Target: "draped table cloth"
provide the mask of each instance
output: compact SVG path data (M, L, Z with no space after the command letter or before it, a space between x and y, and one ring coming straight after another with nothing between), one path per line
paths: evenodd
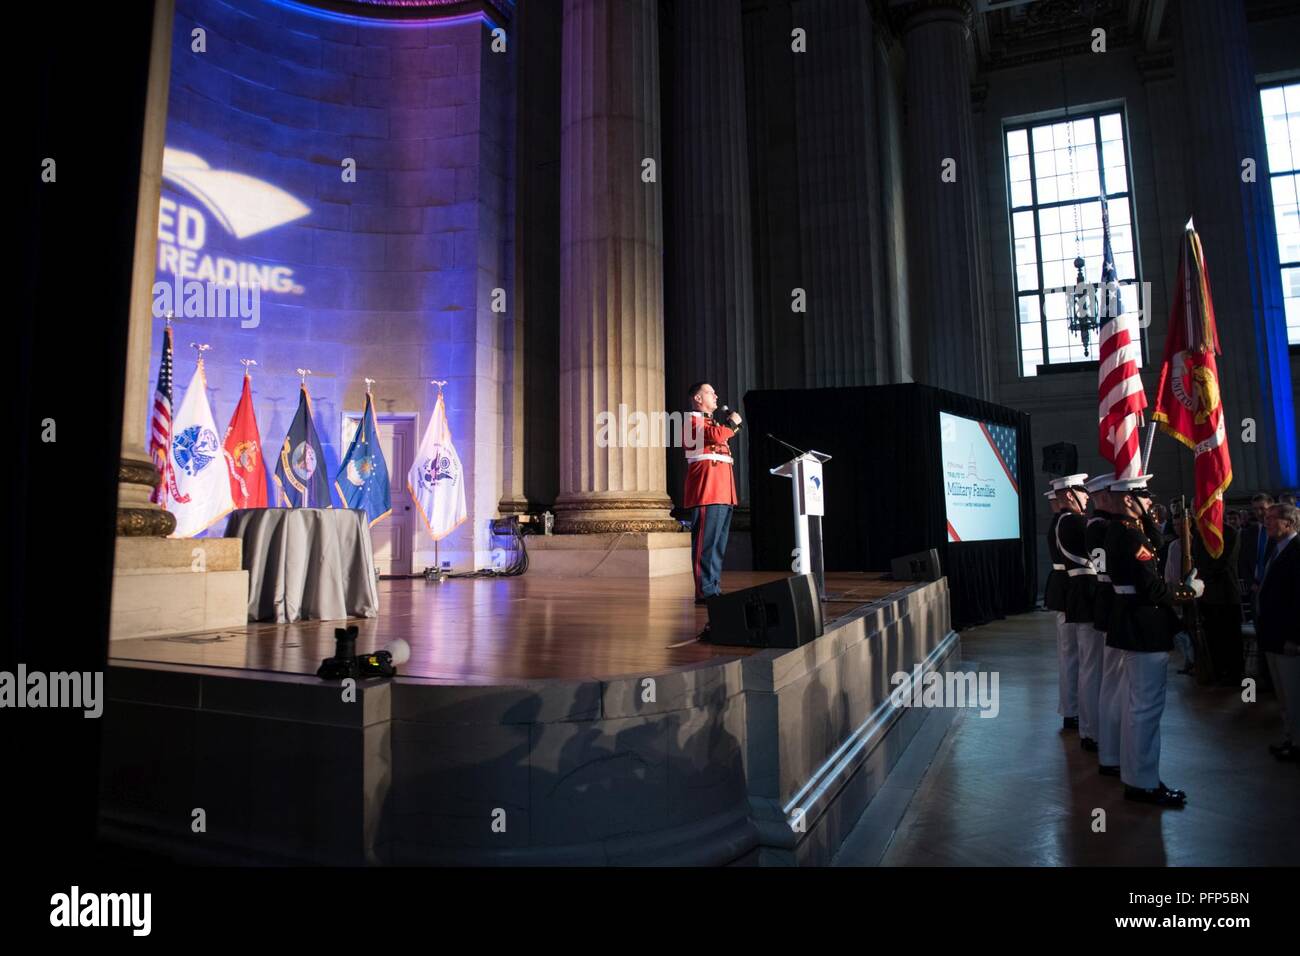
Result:
M237 509L229 518L224 536L243 539L243 567L249 574L248 621L293 622L308 619L330 620L378 616L379 602L375 567L366 512L360 510L301 508Z

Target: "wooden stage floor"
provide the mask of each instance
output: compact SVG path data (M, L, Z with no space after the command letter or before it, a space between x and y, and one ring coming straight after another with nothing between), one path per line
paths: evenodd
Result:
M399 637L411 644L411 656L398 675L459 684L485 684L542 679L598 679L646 673L753 653L755 649L699 644L669 647L698 635L707 621L707 609L693 606L693 581L685 574L649 580L571 579L533 576L499 579L465 578L432 585L419 578L381 581L379 617L349 621L359 626L358 652L369 652ZM109 645L111 663L143 662L313 675L321 660L334 652L333 630L342 622L309 621L292 624L251 624L243 628L176 637L118 640ZM825 624L907 586L871 574L828 573ZM787 576L780 572L725 572L722 588L726 593Z

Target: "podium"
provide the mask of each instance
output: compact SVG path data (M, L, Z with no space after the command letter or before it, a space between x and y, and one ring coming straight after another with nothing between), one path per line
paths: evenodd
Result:
M812 574L816 582L818 596L822 601L826 598L823 556L822 519L824 515L824 497L822 464L831 459L831 455L810 450L770 470L771 474L791 479L795 546L791 567L795 574Z

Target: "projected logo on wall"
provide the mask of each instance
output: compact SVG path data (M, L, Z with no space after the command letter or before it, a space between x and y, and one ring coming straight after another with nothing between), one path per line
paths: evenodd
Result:
M197 206L164 195L160 200L158 272L180 278L261 289L268 292L302 295L304 287L295 281L292 267L229 255L205 251L209 240L209 217L235 240L243 240L309 215L311 209L288 192L268 182L235 171L214 169L197 154L167 147L164 152L163 179L199 202Z

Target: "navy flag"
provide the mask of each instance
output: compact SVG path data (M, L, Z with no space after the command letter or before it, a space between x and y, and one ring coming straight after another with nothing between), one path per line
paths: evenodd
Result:
M280 506L327 508L333 507L328 480L324 470L324 455L311 414L310 397L305 382L301 386L300 399L297 411L281 448L274 474Z
M391 495L387 465L379 442L377 425L371 395L367 390L365 408L356 432L335 478L334 486L343 505L350 509L365 510L371 526L391 513Z

